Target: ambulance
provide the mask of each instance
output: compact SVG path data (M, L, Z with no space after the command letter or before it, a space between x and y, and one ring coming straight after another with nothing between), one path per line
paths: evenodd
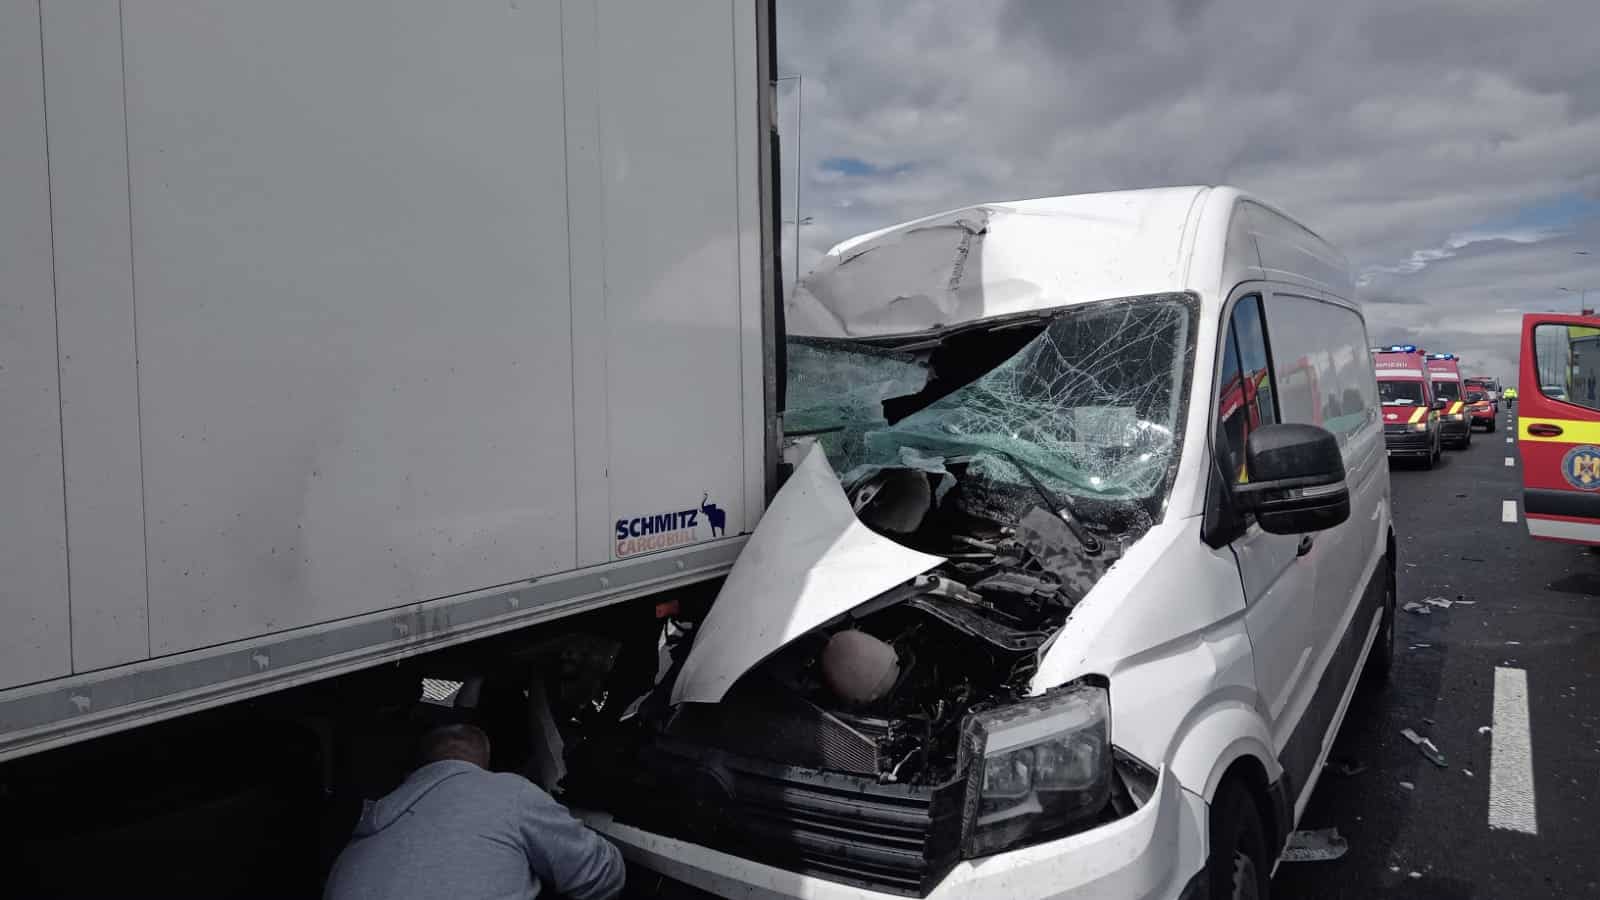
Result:
M1536 538L1582 544L1600 544L1600 316L1531 313L1524 316L1518 384L1529 388L1519 404L1517 422L1523 462L1523 511L1529 533Z
M1389 457L1403 456L1423 459L1425 468L1432 468L1439 458L1442 444L1442 424L1440 414L1448 405L1444 400L1435 398L1429 375L1429 363L1426 352L1413 345L1394 345L1372 349L1373 362L1381 399L1385 440Z
M1472 423L1467 413L1465 392L1459 370L1459 357L1452 353L1427 354L1429 378L1435 400L1444 400L1449 405L1440 412L1442 441L1456 449L1464 449L1471 445L1472 433Z

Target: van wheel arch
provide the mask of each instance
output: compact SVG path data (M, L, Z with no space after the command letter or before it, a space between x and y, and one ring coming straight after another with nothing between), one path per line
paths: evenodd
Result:
M1283 845L1286 833L1273 799L1275 795L1260 761L1251 755L1234 760L1218 782L1208 813L1206 879L1209 894L1215 897L1234 880L1234 896L1240 896L1236 880L1242 873L1259 885L1247 888L1243 896L1264 897L1269 888L1271 872Z

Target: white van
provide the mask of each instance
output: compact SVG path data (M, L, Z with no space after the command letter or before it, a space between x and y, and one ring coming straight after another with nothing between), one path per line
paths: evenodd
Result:
M645 711L637 759L607 771L609 817L595 821L636 863L717 894L746 897L1265 897L1279 849L1304 809L1363 670L1382 678L1393 658L1395 549L1377 389L1347 263L1326 241L1269 206L1232 188L1181 187L980 205L899 225L837 246L789 303L786 424L798 461L710 609Z

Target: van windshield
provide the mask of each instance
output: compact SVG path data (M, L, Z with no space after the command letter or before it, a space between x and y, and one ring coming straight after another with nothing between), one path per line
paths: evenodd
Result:
M884 467L910 466L934 471L959 458L972 481L1028 490L1028 470L1051 489L1075 497L1159 502L1165 498L1176 462L1193 354L1195 302L1187 295L1173 294L1105 301L973 323L946 330L894 338L853 339L790 337L788 345L786 432L816 434L846 486Z
M1421 405L1424 401L1422 382L1416 381L1405 381L1382 380L1378 382L1380 398L1384 405Z
M1434 392L1436 397L1452 401L1459 400L1461 396L1460 384L1453 381L1434 381L1433 386Z

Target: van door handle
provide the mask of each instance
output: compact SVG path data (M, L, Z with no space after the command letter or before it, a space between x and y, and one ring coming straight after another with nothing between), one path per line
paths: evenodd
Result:
M1535 423L1529 425L1527 430L1529 435L1539 437L1555 437L1563 434L1563 429L1559 426L1547 423Z
M1308 554L1313 547L1314 541L1311 535L1307 534L1302 536L1299 542L1297 550L1297 557L1302 557Z

